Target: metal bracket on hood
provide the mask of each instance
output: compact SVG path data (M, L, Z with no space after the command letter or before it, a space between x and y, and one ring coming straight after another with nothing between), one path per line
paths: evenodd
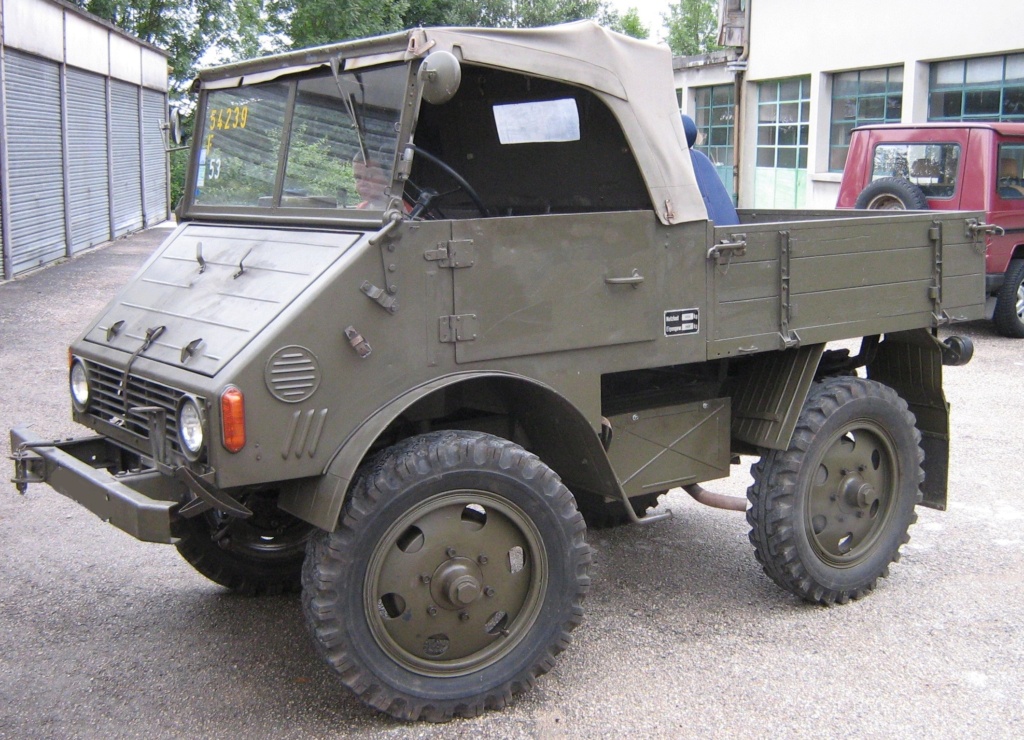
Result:
M360 287L361 291L391 313L396 313L398 309L397 299L386 291L374 285L368 281L364 281Z

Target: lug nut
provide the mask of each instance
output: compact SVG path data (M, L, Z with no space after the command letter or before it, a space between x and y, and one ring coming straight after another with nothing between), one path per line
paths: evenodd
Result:
M436 616L437 612L437 608L432 605L427 608L427 612L429 616Z
M485 565L488 563L488 559L486 555L482 554L480 554L477 560L480 565Z
M445 552L447 557L451 558L455 557L456 553L456 551L454 547L447 547Z
M462 611L459 615L460 620L464 622L469 620L470 616L468 612L464 611Z
M495 593L495 589L489 586L484 589L484 595L488 597L493 597Z
M431 576L427 574L421 574L420 577L420 581L424 584L429 584L431 580Z

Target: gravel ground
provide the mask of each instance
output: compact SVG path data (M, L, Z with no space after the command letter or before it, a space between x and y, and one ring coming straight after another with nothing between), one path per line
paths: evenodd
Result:
M755 564L742 514L703 508L677 489L661 500L676 516L665 523L589 533L596 559L585 621L553 671L505 711L439 726L402 724L357 703L313 652L296 597L244 598L227 593L194 572L171 547L139 543L44 486L33 486L24 498L5 482L0 493L0 737L271 737L710 737L1019 737L1024 735L1024 488L1021 423L1024 406L1024 342L997 338L986 321L957 327L976 341L975 360L967 367L946 369L946 390L953 407L949 512L922 509L901 561L870 597L842 607L811 607L775 587ZM0 286L0 429L30 421L45 437L79 433L69 419L66 385L66 347L167 232L156 228ZM749 482L747 459L731 478L707 487L740 496Z

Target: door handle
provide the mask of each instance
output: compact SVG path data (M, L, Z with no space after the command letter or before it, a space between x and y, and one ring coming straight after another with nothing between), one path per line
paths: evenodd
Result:
M638 269L634 268L629 276L625 277L606 277L604 280L606 284L613 285L632 285L634 288L644 281L644 277L639 273Z

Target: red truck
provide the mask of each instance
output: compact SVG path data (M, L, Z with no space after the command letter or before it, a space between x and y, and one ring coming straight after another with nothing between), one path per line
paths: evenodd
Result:
M987 223L994 226L987 235L986 284L990 314L998 332L1007 337L1024 338L1024 123L975 123L890 124L866 126L854 129L836 208L908 210L985 210Z

